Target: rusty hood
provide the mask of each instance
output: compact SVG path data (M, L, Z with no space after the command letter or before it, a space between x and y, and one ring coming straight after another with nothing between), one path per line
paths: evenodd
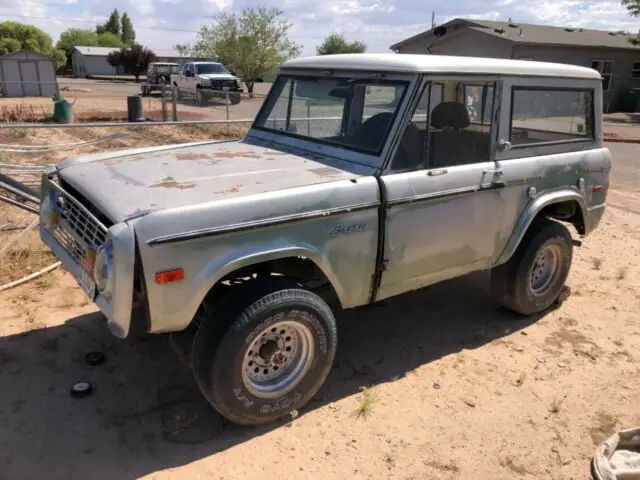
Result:
M259 140L205 142L114 152L108 152L72 158L59 164L60 179L86 198L113 221L118 222L156 210L191 205L236 197L251 195L321 183L355 178L373 173L369 168L332 158L272 144L261 144Z

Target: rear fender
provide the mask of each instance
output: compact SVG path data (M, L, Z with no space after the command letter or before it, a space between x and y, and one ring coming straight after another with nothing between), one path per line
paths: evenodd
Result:
M582 215L586 224L588 217L588 209L585 200L580 191L576 188L566 189L547 192L531 200L527 207L518 220L504 250L503 250L494 266L502 264L508 261L515 252L531 224L536 217L545 207L558 203L569 201L576 201L580 207Z

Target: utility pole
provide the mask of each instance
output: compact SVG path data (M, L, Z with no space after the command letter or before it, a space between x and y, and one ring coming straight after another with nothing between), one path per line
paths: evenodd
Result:
M435 11L432 11L432 12L431 29L435 28L436 24L435 23Z

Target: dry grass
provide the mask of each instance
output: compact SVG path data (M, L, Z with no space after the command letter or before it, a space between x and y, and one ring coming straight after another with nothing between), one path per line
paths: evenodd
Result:
M617 279L619 280L623 280L627 277L628 273L628 267L624 266L618 269L617 275Z
M37 271L53 263L56 259L50 250L40 241L37 230L28 233L28 234L0 256L0 284L7 283ZM42 277L39 281L40 288L46 288L47 277ZM12 236L3 236L2 243L6 242L11 240Z
M363 387L358 408L355 415L359 418L367 418L371 413L375 404L377 403L377 396L368 387Z

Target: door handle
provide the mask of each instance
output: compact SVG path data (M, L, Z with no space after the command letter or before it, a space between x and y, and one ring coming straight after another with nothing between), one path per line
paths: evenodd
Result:
M498 168L496 169L491 169L483 170L483 173L486 174L493 174L499 176L501 176L503 173L502 169Z
M434 170L429 170L427 173L428 176L438 176L447 174L449 172L445 169L438 169Z

